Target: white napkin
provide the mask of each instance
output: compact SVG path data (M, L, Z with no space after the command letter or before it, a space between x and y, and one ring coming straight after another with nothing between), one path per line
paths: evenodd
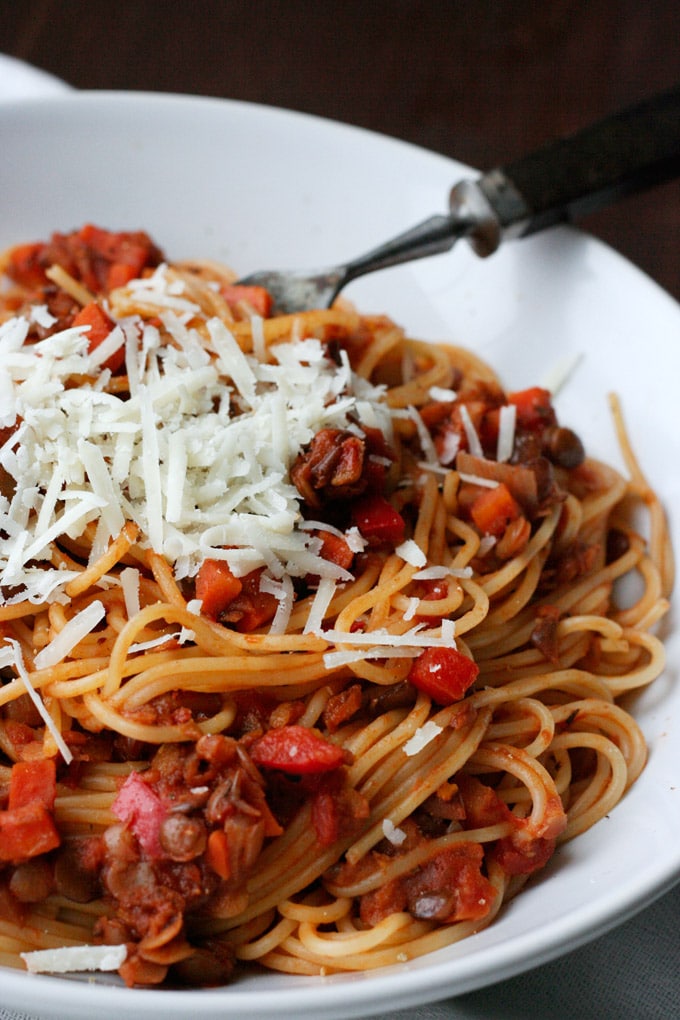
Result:
M678 1020L680 1016L680 883L650 907L609 934L548 964L491 987L440 1002L381 1015L377 1020L535 1020ZM11 57L0 54L0 100L53 95L69 88L64 82ZM35 1016L11 1011L0 1005L0 1020L39 1020ZM72 1020L65 1014L62 1020Z

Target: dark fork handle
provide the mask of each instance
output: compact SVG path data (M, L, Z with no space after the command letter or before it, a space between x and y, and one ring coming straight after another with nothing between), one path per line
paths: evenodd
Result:
M675 88L606 118L572 135L554 142L512 163L484 174L476 183L493 208L503 237L521 237L544 229L562 221L576 219L610 204L625 195L666 181L680 173L680 87Z

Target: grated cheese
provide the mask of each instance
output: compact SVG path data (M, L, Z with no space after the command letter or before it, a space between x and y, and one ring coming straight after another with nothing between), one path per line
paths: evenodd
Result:
M415 617L419 609L421 600L417 597L409 597L407 609L403 614L404 621L410 621Z
M126 607L126 614L129 620L138 613L140 609L140 572L137 568L127 567L120 572L120 580Z
M404 842L407 837L407 835L405 831L395 826L389 818L384 818L382 825L382 830L385 837L392 845L399 846Z
M101 601L97 600L92 602L67 622L60 632L45 646L36 654L34 661L36 669L43 669L54 665L62 661L84 637L88 635L105 616L105 608Z
M463 579L473 577L472 567L468 567L457 568L440 565L435 565L416 572L413 576L413 580L428 580L443 579L447 577L453 577Z
M415 567L421 567L426 564L427 558L416 542L412 539L408 539L395 548L395 552L399 556L406 562Z
M499 483L497 480L474 474L459 472L459 476L461 481L476 485L481 487L494 488L498 487Z
M431 400L444 403L456 401L458 395L456 391L451 389L435 386L431 386L428 394Z
M29 973L70 973L92 971L117 971L127 957L127 945L79 945L24 952L20 954Z
M38 691L34 688L26 669L20 644L14 639L7 637L5 651L9 646L10 654L4 656L0 655L0 666L11 665L15 668L24 688L44 722L64 760L68 764L72 761L73 756L48 711Z
M421 623L401 634L392 633L383 628L361 632L347 632L330 629L326 630L319 629L315 631L316 635L336 644L349 644L362 645L372 648L379 645L383 650L404 647L414 648L445 645L449 637L448 630L446 637L438 635L431 630L425 631L425 624ZM454 622L445 620L441 622L443 630L445 624Z
M467 440L470 453L475 456L482 457L484 456L482 445L471 417L468 408L465 404L461 404L460 409L460 414Z
M428 720L423 726L416 730L412 737L403 745L404 754L410 757L417 754L443 731L443 727L440 726L432 720Z
M357 662L374 659L415 658L422 650L413 646L400 647L390 648L388 652L384 647L366 648L354 650L350 649L324 653L323 660L325 668L331 670Z
M499 416L499 429L496 458L498 462L505 462L509 460L513 453L517 410L516 405L501 405Z
M140 527L139 545L167 557L178 581L195 575L204 557L226 558L237 577L264 565L274 579L312 575L340 582L352 575L321 557L320 541L301 527L300 495L288 476L292 461L322 427L350 428L357 419L392 435L391 413L384 400L384 391L353 375L347 357L338 366L314 337L271 346L265 362L242 352L228 328L217 318L208 321L209 342L189 324L197 308L162 266L149 277L130 284L134 301L155 309L176 343L162 346L158 328L133 317L120 317L110 347L125 345L130 396L123 399L97 389L99 382L70 386L71 376L97 380L102 345L91 354L87 348L87 327L62 330L35 344L27 344L28 321L18 317L0 326L0 415L5 426L23 422L1 447L0 463L16 482L13 498L0 498L0 527L11 539L0 548L0 586L17 589L8 600L66 601L64 590L73 573L54 569L49 562L50 544L64 534L75 541L89 524L96 525L93 556L104 550L129 519ZM277 628L282 626L291 601L285 596L280 601ZM346 537L353 552L364 547L354 529ZM132 599L131 575L127 575L126 600ZM212 358L206 343L218 353Z
M319 582L308 616L303 633L317 633L321 628L328 609L334 595L337 589L337 584L333 578L322 578Z
M411 419L415 424L422 451L427 465L439 465L439 458L430 433L417 409L410 404L405 411L405 416Z

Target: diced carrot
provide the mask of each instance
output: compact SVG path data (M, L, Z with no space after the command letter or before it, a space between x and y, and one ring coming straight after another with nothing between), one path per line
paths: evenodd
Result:
M9 811L34 803L40 803L49 810L53 809L56 793L56 766L53 759L47 759L40 761L21 761L14 764L11 771L9 793Z
M109 268L107 274L107 290L110 291L120 287L124 286L139 275L134 265L119 262L115 262Z
M7 275L21 285L27 287L44 285L47 281L44 270L44 265L41 257L46 247L43 241L18 245L10 250L6 270Z
M521 507L512 495L505 483L500 483L495 488L486 489L475 498L470 508L470 515L475 525L483 534L498 536L503 534L508 524L522 515Z
M347 542L343 537L330 532L321 532L320 536L322 544L321 552L321 556L325 559L345 569L349 569L354 559L354 555Z
M89 330L87 334L89 351L93 351L107 338L113 329L115 324L97 302L90 302L77 313L73 320L72 325L76 327L88 326ZM121 368L125 360L125 348L121 342L121 347L117 350L103 363L112 373Z
M373 546L385 545L395 547L403 541L405 534L405 521L399 512L382 496L378 494L364 497L352 504L351 509L352 520L368 543Z
M257 629L273 619L279 604L275 596L267 591L262 591L260 586L264 568L257 568L239 579L243 588L230 603L225 610L220 613L220 621L235 628L239 633L249 633Z
M539 431L545 427L556 423L556 417L552 402L551 392L541 387L535 386L522 391L513 392L508 395L508 403L514 405L517 409L517 426L534 431Z
M207 559L200 566L196 579L196 597L202 601L202 613L215 620L236 597L241 591L243 586L241 580L235 577L225 560Z
M231 871L228 842L228 838L225 832L221 830L213 830L208 837L205 855L206 862L211 869L224 880L230 879Z
M18 863L47 852L60 845L60 837L51 814L44 804L38 801L33 802L11 810L0 811L0 862L13 862Z
M269 318L272 312L273 300L271 294L263 287L254 285L236 284L230 284L221 288L222 295L231 308L237 306L244 301L257 314L264 318Z

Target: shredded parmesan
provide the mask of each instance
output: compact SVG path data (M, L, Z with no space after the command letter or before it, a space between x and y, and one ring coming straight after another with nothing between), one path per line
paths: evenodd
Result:
M419 609L421 600L416 597L409 597L408 602L408 606L406 610L403 614L404 621L410 621L415 617Z
M424 423L420 414L414 406L411 405L407 408L405 413L415 424L420 444L427 464L439 465L439 458L429 431Z
M414 540L408 539L397 547L395 551L404 561L415 567L421 567L426 564L427 558L423 552Z
M429 396L431 400L444 403L456 401L458 395L455 390L434 386L431 386L429 392Z
M105 616L105 608L101 601L95 600L88 605L65 624L61 631L43 648L36 655L34 661L36 669L43 669L61 662L83 638L87 636Z
M312 605L310 609L303 633L315 633L320 631L329 606L336 591L337 586L335 580L331 578L322 578L319 582Z
M44 722L64 760L68 765L72 760L73 756L48 711L39 693L32 684L24 663L21 647L15 639L7 638L5 648L0 650L0 666L11 665L15 668L24 688ZM6 655L1 655L4 650ZM9 647L9 655L6 653Z
M461 481L476 485L482 487L495 488L500 484L497 480L474 474L459 472L459 476Z
M514 445L516 418L516 414L517 410L516 405L510 404L501 406L499 416L499 429L496 458L498 462L505 462L509 460L513 453Z
M399 846L404 842L407 837L407 835L405 831L395 826L389 818L384 818L382 825L382 830L385 837L392 845Z
M392 435L392 413L384 400L384 389L354 375L346 357L337 365L316 338L305 338L265 348L260 324L253 320L258 357L243 352L225 324L215 317L207 322L209 340L187 323L199 309L184 294L182 284L162 265L149 277L129 284L135 306L154 308L175 343L162 345L158 327L132 317L119 319L105 349L87 350L87 327L71 327L36 343L28 343L28 320L19 317L0 325L0 424L5 428L21 422L0 449L0 464L15 482L12 498L0 497L0 527L10 538L0 548L0 586L15 589L8 601L62 601L73 572L54 568L49 561L51 545L63 535L75 541L89 525L95 525L94 557L116 538L127 519L139 525L139 546L152 549L169 560L178 581L194 576L205 557L225 558L237 577L263 565L275 580L311 575L336 582L350 580L350 574L322 556L319 539L301 526L301 497L288 475L292 461L323 427L352 428L357 420ZM105 353L124 345L130 394L122 397L99 390ZM281 588L275 631L284 625L292 603L287 589ZM132 574L121 581L128 610L137 602ZM354 553L364 549L362 537L352 528L345 538ZM69 379L96 380L73 388Z
M470 452L473 456L484 457L484 452L479 437L466 405L461 403L460 408L460 413Z
M443 728L432 720L428 720L423 726L416 730L412 737L403 745L404 754L410 757L417 754L443 731Z
M25 952L20 954L29 973L69 973L95 971L117 971L127 957L127 947L123 945L80 945Z
M382 654L385 655L385 649L392 649L402 647L417 648L446 645L450 637L447 630L447 637L442 636L444 624L454 623L445 619L442 623L442 632L438 635L430 630L424 632L424 624L419 624L402 634L395 634L383 628L361 632L347 632L335 630L315 630L316 635L336 644L348 644L361 645L370 648L379 647L383 649Z

